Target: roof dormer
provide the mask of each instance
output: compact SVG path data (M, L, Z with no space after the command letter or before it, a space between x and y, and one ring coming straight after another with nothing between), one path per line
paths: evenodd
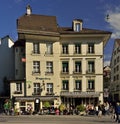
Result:
M27 15L31 15L32 14L32 10L29 4L26 8L26 13Z
M83 21L79 19L75 19L74 21L73 19L73 31L78 32L80 32L82 29L82 25Z

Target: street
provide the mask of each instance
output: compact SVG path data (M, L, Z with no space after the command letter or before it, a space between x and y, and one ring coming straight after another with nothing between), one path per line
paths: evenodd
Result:
M0 124L14 124L12 123L19 124L23 124L21 123L30 124L39 124L37 123L41 124L45 123L46 124L102 124L100 123L105 124L117 124L117 122L113 122L115 121L109 117L111 116L104 116L101 118L96 117L98 116L87 116L71 115L59 115L61 116L57 115L32 115L16 116L6 116L0 115Z

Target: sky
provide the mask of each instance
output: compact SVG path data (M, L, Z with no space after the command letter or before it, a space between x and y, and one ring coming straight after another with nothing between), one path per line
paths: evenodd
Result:
M72 26L72 20L77 18L78 19L82 19L83 21L83 28L87 28L101 30L108 31L112 32L112 35L110 39L107 43L104 49L104 65L109 65L111 58L113 47L114 41L116 38L120 38L120 0L1 0L0 9L0 38L5 37L3 36L9 35L15 42L17 39L17 29L16 20L20 17L26 13L26 6L29 4L32 8L32 13L34 14L47 15L56 16L59 26L68 26L68 27ZM109 19L107 20L105 15L109 15Z

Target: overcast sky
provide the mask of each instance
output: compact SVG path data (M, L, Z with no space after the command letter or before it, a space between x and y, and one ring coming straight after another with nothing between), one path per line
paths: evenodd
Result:
M109 65L110 60L113 47L114 40L117 38L120 38L120 0L1 0L0 9L0 36L1 38L7 35L9 35L15 42L17 39L16 20L18 18L26 13L26 7L29 3L32 8L32 10L33 14L50 15L56 16L57 18L58 24L61 26L72 26L72 20L76 18L78 19L78 18L83 20L83 27L86 28L110 31L112 32L112 36L110 40L108 42L104 50L105 56L104 54L105 65ZM109 14L109 20L106 20L106 15Z

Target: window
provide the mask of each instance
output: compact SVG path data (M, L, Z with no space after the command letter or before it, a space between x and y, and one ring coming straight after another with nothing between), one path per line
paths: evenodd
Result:
M88 68L87 72L90 73L94 73L95 72L95 68L94 65L95 67L94 61L88 61Z
M95 87L94 84L95 86L94 80L88 80L88 90L94 90L95 88Z
M78 32L80 31L80 23L76 23L75 26L75 31Z
M47 93L53 93L53 83L47 83Z
M81 72L81 61L76 61L75 64L75 72L77 73Z
M16 69L15 72L16 75L18 75L18 69Z
M39 54L40 53L39 48L39 43L33 43L33 53L35 54Z
M63 90L69 90L69 84L68 80L63 80L62 82Z
M75 80L75 90L81 90L82 86L80 85L82 85L81 80Z
M116 77L117 80L119 80L119 74L117 74Z
M68 73L69 71L68 67L69 69L69 65L67 61L63 61L65 62L62 62L62 72L64 73Z
M117 64L119 61L119 55L117 58Z
M48 61L46 64L46 72L49 73L53 73L53 62Z
M94 44L92 43L90 44L88 44L88 53L94 53Z
M68 44L63 44L62 47L62 53L64 54L68 54Z
M38 61L33 61L33 73L40 73L40 62Z
M40 83L34 83L34 94L40 94Z
M81 52L81 44L75 44L75 54L80 54Z
M18 52L18 48L16 48L16 54Z
M51 43L47 43L46 45L47 51L46 49L46 54L53 54L53 44Z
M21 92L22 90L22 83L16 83L16 90L17 92Z

